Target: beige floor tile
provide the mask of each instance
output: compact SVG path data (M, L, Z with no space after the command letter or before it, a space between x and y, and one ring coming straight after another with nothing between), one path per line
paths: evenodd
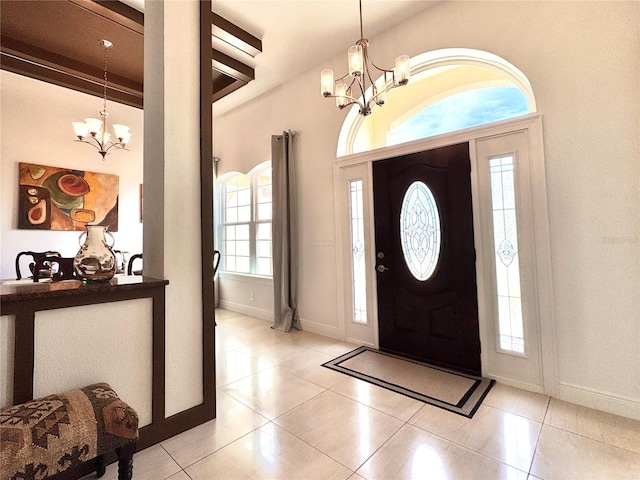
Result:
M407 421L419 410L426 404L422 402L411 398L355 378L342 375L343 380L330 390L350 398L403 421Z
M483 404L491 406L512 413L529 418L538 422L543 422L549 401L549 396L524 390L499 383L495 383L486 398L484 399Z
M532 474L545 480L564 479L624 480L629 479L637 480L640 476L640 455L629 451L544 424L531 470Z
M232 318L244 316L243 314L229 310L222 309L220 308L216 308L215 311L215 318L217 323L225 322Z
M166 480L190 480L189 476L183 471L181 471L174 475L173 475Z
M280 372L272 368L230 384L222 388L223 391L271 420L299 405L324 391L324 388L295 376Z
M299 438L352 470L356 469L402 426L403 422L331 391L327 391L275 420L275 422Z
M348 478L348 480L367 480L365 479L356 473L353 474L353 475Z
M220 323L228 324L238 326L242 328L250 328L259 327L270 328L271 322L258 318L240 314L240 315L229 316L224 318ZM216 318L218 318L218 311L216 311Z
M523 471L529 471L542 423L488 406L482 404L472 419L464 417L430 405L426 405L408 422L425 430Z
M232 350L224 349L218 351L216 355L216 380L217 388L258 373L274 366L269 362L264 360L260 360L237 350Z
M358 345L346 342L339 342L339 341L328 345L315 348L324 353L326 353L332 356L333 359L339 356L352 351L359 347L361 345Z
M164 480L169 478L177 473L181 472L181 468L159 444L138 452L134 455L133 464L133 477L137 480ZM118 476L118 463L116 462L107 466L105 474L100 480L117 480ZM96 478L95 473L84 477L83 480L91 480Z
M162 442L162 446L181 467L185 468L190 465L261 426L267 423L267 419L221 391L217 391L217 415L215 419Z
M242 479L315 480L344 480L351 476L353 472L346 468L276 425L269 423L193 465L186 470L191 479L200 480L223 479L227 480Z
M234 325L228 324L219 324L216 328L216 347L222 347L230 349L235 349L249 345L252 340L251 330Z
M312 350L309 350L305 355L286 361L278 365L276 369L282 372L294 375L326 388L330 388L335 385L344 380L345 375L322 366L322 364L332 359L331 355Z
M640 421L627 418L596 410L552 398L544 423L571 432L611 445L632 451L640 454Z
M527 473L470 450L413 426L406 424L371 457L356 473L368 480L379 479L449 479L453 480L464 479L492 479L526 480Z
M305 348L318 350L333 344L337 342L335 339L316 334L302 330L293 330L287 334L289 342L294 345L300 346Z
M307 349L295 345L291 345L283 342L269 343L263 338L260 342L256 341L252 342L237 349L236 351L249 355L261 361L267 362L276 365L292 359L297 358L307 353Z

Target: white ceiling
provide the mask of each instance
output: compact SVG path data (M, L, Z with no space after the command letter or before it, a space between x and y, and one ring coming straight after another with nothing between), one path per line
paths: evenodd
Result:
M216 115L220 115L273 89L299 74L321 65L341 71L346 69L346 50L358 40L360 36L358 0L212 0L212 10L263 41L263 52L253 58L246 56L241 60L255 68L255 80L215 103L214 108ZM389 29L438 2L423 0L362 0L364 37L371 38ZM341 52L345 53L345 64L333 66L326 63ZM140 10L144 9L144 0L120 0Z

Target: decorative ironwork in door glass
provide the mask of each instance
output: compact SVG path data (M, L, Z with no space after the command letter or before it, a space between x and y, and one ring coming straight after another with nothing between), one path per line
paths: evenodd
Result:
M402 249L405 261L412 275L419 281L426 281L432 276L436 268L440 254L441 246L441 233L439 212L433 195L427 185L417 180L408 187L403 199L400 215L400 233Z

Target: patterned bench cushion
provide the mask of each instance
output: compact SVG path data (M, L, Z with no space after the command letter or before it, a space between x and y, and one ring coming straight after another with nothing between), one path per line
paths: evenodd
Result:
M78 390L50 396L0 410L0 480L11 479L42 479L114 450L138 438L138 417L136 412L118 397L114 390L107 383L98 383Z

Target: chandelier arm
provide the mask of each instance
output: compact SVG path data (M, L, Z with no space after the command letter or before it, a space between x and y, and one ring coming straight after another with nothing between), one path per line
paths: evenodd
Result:
M365 95L366 90L364 81L361 81L359 77L356 77L357 83L359 88L362 95L363 103L365 104L369 102L366 102L366 93Z
M350 105L354 104L358 104L361 108L364 108L363 104L356 98L352 96L348 95L324 95L324 98L344 98L349 100L349 102L338 108L343 108Z
M85 143L95 148L100 151L101 147L97 141L96 139L96 144L90 142L86 140L81 140L77 139L79 140L74 140L74 142L78 142Z
M386 88L382 90L377 92L369 101L368 104L373 104L374 102L377 103L376 99L381 96L385 94L395 87L394 85L391 86Z

